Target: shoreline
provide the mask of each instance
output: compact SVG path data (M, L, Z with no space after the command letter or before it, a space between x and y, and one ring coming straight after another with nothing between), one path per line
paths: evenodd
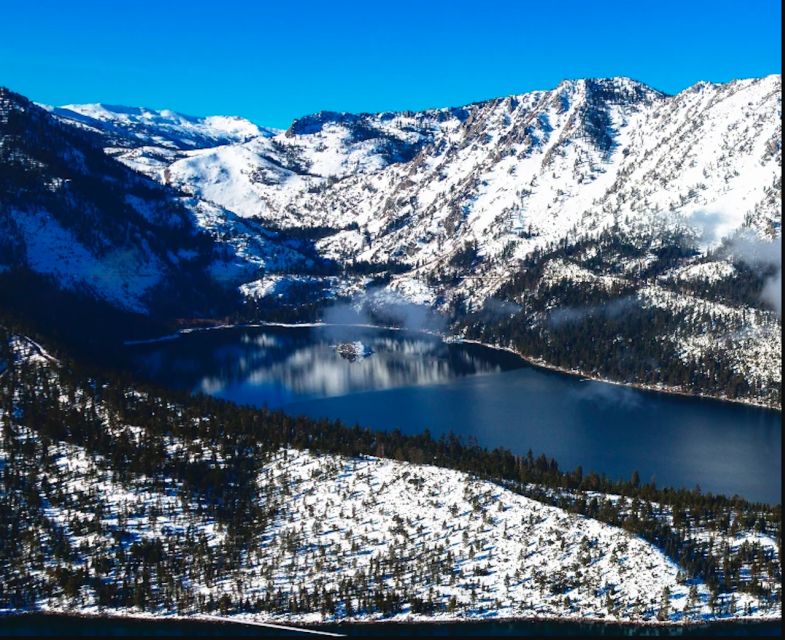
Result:
M360 323L350 323L344 324L320 322L298 323L266 322L256 322L254 323L220 324L211 326L183 328L172 334L150 339L124 341L123 346L133 346L159 343L177 339L182 335L198 332L229 329L275 327L286 328L348 327L398 331L406 331L439 337L445 342L473 344L496 350L508 352L518 357L529 365L588 380L646 391L692 398L697 398L760 408L782 413L782 407L746 399L731 398L684 390L671 387L632 382L622 382L604 378L578 370L552 365L541 359L525 355L512 348L459 336L451 336L423 329L415 329Z
M760 408L775 411L782 413L782 406L775 406L752 400L732 398L682 390L677 388L632 382L622 382L604 378L578 370L565 368L550 364L540 359L524 355L512 348L471 339L460 338L459 342L474 344L514 354L529 364L544 369L582 378L588 381L593 381L646 391L692 398L697 398Z
M43 616L79 618L99 620L131 620L147 622L175 622L226 624L254 626L335 637L345 637L344 634L320 629L324 626L405 625L451 625L456 624L479 625L491 623L547 624L551 623L601 625L623 627L661 628L680 629L693 627L698 628L714 625L770 624L781 622L782 617L777 615L745 616L668 621L652 620L623 620L586 616L562 616L547 614L540 616L514 616L462 617L420 617L410 614L398 614L398 617L361 619L356 618L318 621L274 618L255 619L249 614L240 614L236 617L205 614L184 615L172 613L161 614L115 610L108 612L61 609L46 609L42 610L0 611L0 622L5 618L17 618L36 615ZM302 625L295 628L288 625Z

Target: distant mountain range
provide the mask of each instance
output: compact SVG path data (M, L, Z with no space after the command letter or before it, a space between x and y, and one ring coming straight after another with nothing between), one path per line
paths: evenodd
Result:
M781 77L771 76L722 84L700 83L672 97L627 78L564 81L555 88L448 109L378 114L319 113L295 120L286 131L262 128L236 117L195 118L171 112L103 105L39 106L8 90L0 89L0 260L10 306L21 272L42 277L53 287L97 300L129 313L167 318L204 317L314 319L345 305L354 313L383 323L391 306L425 305L444 320L446 330L512 348L534 360L596 377L780 406L781 327Z

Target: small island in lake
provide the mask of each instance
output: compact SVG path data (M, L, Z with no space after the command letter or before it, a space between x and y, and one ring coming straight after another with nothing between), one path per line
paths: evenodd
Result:
M373 349L369 346L359 341L341 343L335 346L336 352L343 358L353 362L368 357L373 354Z

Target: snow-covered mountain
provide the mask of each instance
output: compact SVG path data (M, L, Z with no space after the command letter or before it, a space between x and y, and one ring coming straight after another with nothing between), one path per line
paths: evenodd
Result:
M223 118L193 119L166 112L154 114L141 110L82 108L67 113L85 112L109 124L105 128L84 126L86 117L74 128L16 93L0 89L0 230L0 270L24 268L49 277L63 289L76 290L130 311L147 313L180 298L182 309L212 308L210 297L227 282L234 287L258 275L259 269L284 266L305 269L311 260L254 221L245 221L213 204L185 196L108 157L104 150L107 137L127 128L135 137L178 148L238 140L261 132L252 125Z
M101 137L106 154L155 180L192 211L194 222L237 258L232 268L212 269L223 283L236 288L260 314L289 303L288 318L295 320L305 299L312 317L323 300L344 299L360 306L370 300L357 294L367 289L433 308L446 315L461 333L514 348L532 358L588 374L687 389L693 383L709 393L779 404L781 237L781 76L776 75L721 84L700 83L672 97L628 78L569 80L549 89L447 109L377 114L318 113L298 119L285 131L263 129L236 117L193 118L166 111L92 105L49 108L53 118ZM601 365L612 358L607 338L592 340L598 350L582 358L570 358L556 307L566 307L573 318L589 310L633 302L638 325L619 329L610 339L622 342L648 332L652 314L663 316L652 331L649 370L635 374ZM724 371L709 384L685 382L691 368L707 369Z
M549 367L653 387L775 406L781 403L781 78L774 76L719 85L702 83L672 97L625 78L566 81L554 89L419 113L345 114L324 112L299 119L282 132L230 117L193 118L167 111L93 105L44 108L0 87L0 314L25 323L29 298L40 299L45 327L64 341L99 324L62 326L71 306L93 301L145 318L164 317L166 322L331 317L351 312L372 323L441 318L440 331L505 347ZM172 399L111 377L93 378L38 344L0 326L0 522L0 608L195 615L215 613L259 620L457 619L496 616L577 616L624 621L691 621L781 615L780 519L777 508L629 483L610 484L595 475L559 470L555 462L394 433L382 434L199 398Z
M275 134L268 130L248 140L175 154L160 162L160 150L145 146L118 156L133 167L244 217L256 217L279 228L324 227L334 230L317 244L324 257L382 263L401 262L413 270L400 280L426 280L446 269L469 245L475 247L480 269L473 268L471 281L433 294L466 295L475 306L496 290L520 260L536 250L570 238L590 236L617 223L626 235L662 234L664 229L684 229L702 248L713 246L745 224L768 238L780 233L781 76L719 84L701 83L673 97L626 78L566 81L554 89L482 102L457 109L355 115L324 112L296 120L288 130ZM169 119L134 119L135 126L150 126L144 138L149 142L170 132ZM120 109L113 113L121 124L128 118ZM91 109L70 106L71 111L91 113Z
M197 117L185 115L169 110L154 110L146 108L99 104L83 104L79 105L67 105L50 110L53 114L81 125L86 128L114 136L119 143L124 143L128 146L160 146L175 149L192 149L244 142L256 137L275 134L274 130L261 128L247 120L236 116L219 116Z
M702 231L708 243L727 235L746 221L763 233L774 233L779 226L780 76L721 84L701 83L675 96L667 96L627 78L566 81L554 89L478 103L463 108L415 113L349 114L321 113L296 120L289 129L272 136L270 131L245 142L192 151L153 173L163 182L175 184L243 216L253 216L282 227L323 226L337 229L320 243L325 256L384 261L394 258L416 267L423 277L470 241L477 241L484 263L496 259L507 264L566 236L593 233L618 221L633 230L659 225L681 225Z

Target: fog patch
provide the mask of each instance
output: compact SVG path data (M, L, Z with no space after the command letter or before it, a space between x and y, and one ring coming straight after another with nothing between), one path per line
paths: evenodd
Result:
M691 214L687 223L697 235L698 244L705 249L709 247L714 246L720 242L724 236L731 232L736 225L734 217L725 212L717 211L704 211L700 210Z
M636 408L642 405L643 397L642 393L634 389L627 387L594 380L584 380L573 392L576 397L582 401L590 402L596 405L626 408Z
M766 280L761 295L762 299L770 304L781 319L782 303L782 272L781 265L776 274L772 277Z
M732 259L741 261L753 268L759 270L774 270L774 273L765 279L761 295L761 300L771 307L781 318L782 302L782 251L781 238L770 239L761 237L749 229L743 229L727 241L727 247Z
M514 315L522 311L522 306L511 301L498 299L491 296L486 302L484 306L493 313L500 315Z
M739 215L722 210L710 211L699 210L693 213L686 219L686 223L697 237L697 243L704 252L711 248L721 244L721 251L728 254L727 259L740 261L759 271L772 270L775 272L766 278L760 298L781 317L782 301L782 258L781 237L773 239L762 237L751 228L740 227Z
M366 303L369 313L383 322L406 329L417 331L428 331L440 333L446 328L446 319L427 305L414 303L398 292L387 289L375 289L368 292L366 296Z
M615 299L603 304L580 307L562 307L552 310L547 317L547 323L553 328L558 328L565 325L574 324L590 317L599 315L608 318L614 318L618 317L630 309L637 306L637 299L635 295L630 295L624 297Z
M494 297L490 297L484 301L479 313L482 318L486 320L493 320L506 319L518 314L522 311L522 306L514 302Z
M340 303L331 306L326 309L323 315L323 321L328 324L343 325L370 324L370 318L364 311L362 306L351 303Z
M446 329L446 319L429 306L412 302L403 295L393 290L381 288L372 288L355 296L347 303L336 304L326 309L323 318L328 325L367 325L392 326L408 330L441 333Z
M697 210L683 217L684 222L691 231L700 250L704 252L718 246L725 240L739 231L743 224L743 216L736 210L725 210L721 208L716 208L712 210Z

